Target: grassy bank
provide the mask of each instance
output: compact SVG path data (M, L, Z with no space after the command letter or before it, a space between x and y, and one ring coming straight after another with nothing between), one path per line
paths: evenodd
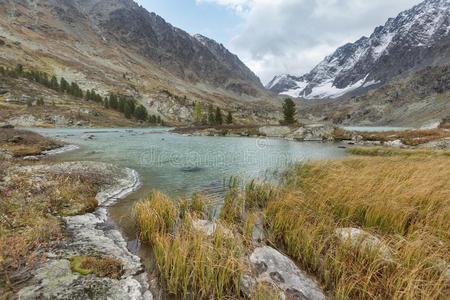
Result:
M194 229L193 222L199 217L205 217L204 209L187 209L161 194L155 193L136 207L141 238L152 245L161 277L170 293L185 298L207 299L214 298L246 298L239 289L238 278L246 271L245 257L252 250L251 236L258 219L263 222L268 239L267 243L276 247L296 261L300 268L314 276L332 297L338 299L445 299L450 296L449 279L446 274L450 257L450 161L447 156L428 155L350 158L336 161L311 163L298 165L289 170L278 188L265 184L250 183L240 190L236 181L232 181L218 223L223 230L218 230L213 236L207 236ZM347 228L361 229L364 234L354 239L344 239L338 234ZM251 299L264 299L268 294L275 299L274 290L264 285ZM372 241L371 246L367 246L367 241ZM228 238L231 231L233 239Z
M298 262L300 266L316 276L329 291L338 299L438 299L448 297L448 283L445 274L450 257L450 160L442 157L414 158L397 157L389 158L355 158L338 161L300 165L291 170L285 180L282 196L269 203L266 212L268 229L274 242ZM370 249L356 248L337 239L336 228L356 227L376 236L389 250L389 259Z
M92 174L75 172L64 174L52 174L36 173L23 168L26 164L20 157L28 155L37 155L43 151L57 147L58 143L32 132L12 129L0 129L0 147L12 154L13 158L0 157L0 295L11 296L32 276L32 271L45 257L45 253L63 242L65 235L64 225L60 217L79 215L94 211L97 206L96 196L99 187L105 183L107 179ZM92 259L83 265L95 270L100 269L109 274L110 272L101 259Z
M6 150L11 153L15 157L21 157L25 156L38 155L43 151L59 147L62 144L49 139L44 137L36 133L24 130L12 129L0 129L0 148Z
M443 151L428 149L401 149L389 147L354 147L347 149L347 152L354 155L366 156L385 157L399 156L410 157L429 157L444 156L450 157L450 151Z
M45 250L57 245L64 237L64 230L63 225L59 217L82 214L94 211L98 204L95 198L97 192L98 180L78 174L69 175L36 177L29 173L15 173L7 182L0 185L0 217L0 272L1 286L5 288L2 292L12 291L31 276L30 270L44 257Z
M391 141L400 140L404 145L411 146L416 146L430 142L450 137L450 131L444 126L448 125L441 125L444 127L435 129L423 130L392 131L380 132L358 132L357 135L361 136L362 140L367 141L372 141L387 142ZM342 129L336 129L334 133L334 138L337 140L351 140L355 133L349 132Z

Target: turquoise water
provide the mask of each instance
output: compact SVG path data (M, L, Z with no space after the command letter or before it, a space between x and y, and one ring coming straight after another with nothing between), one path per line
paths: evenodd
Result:
M153 189L158 189L172 196L190 195L193 191L202 190L211 194L220 194L223 186L223 181L233 176L238 176L245 180L255 178L271 180L275 178L290 165L296 162L312 160L337 158L345 155L345 151L333 144L317 143L303 143L278 139L245 138L231 137L197 137L185 136L169 133L167 129L39 129L38 132L51 137L61 139L68 143L76 144L82 147L78 150L60 155L55 159L62 160L82 160L101 161L135 169L140 174L143 185L140 193L146 193Z

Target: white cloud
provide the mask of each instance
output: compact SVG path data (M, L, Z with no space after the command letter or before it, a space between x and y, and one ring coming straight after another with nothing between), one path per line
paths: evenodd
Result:
M276 74L287 73L299 75L307 72L336 48L348 42L353 42L363 35L370 35L376 26L384 24L389 17L394 17L403 10L407 9L420 2L420 0L376 0L372 1L362 0L195 0L199 4L208 2L228 7L232 9L243 18L244 24L228 45L233 52L237 53L246 64L260 76L263 82L267 82Z

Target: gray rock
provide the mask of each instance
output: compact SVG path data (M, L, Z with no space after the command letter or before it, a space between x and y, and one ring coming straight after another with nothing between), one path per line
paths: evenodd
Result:
M217 224L213 222L206 220L193 220L193 222L192 223L195 230L203 233L208 236L212 236L215 232L217 228Z
M289 127L285 126L265 126L260 128L259 129L259 133L268 137L283 137L291 132L291 130Z
M23 159L23 160L28 161L38 161L41 159L37 156L25 156Z
M391 252L388 246L383 243L379 238L361 229L357 228L339 228L335 230L335 232L338 238L343 242L350 242L352 246L357 248L361 247L373 251L378 251L383 258L387 260L391 260L392 256Z
M20 115L22 116L15 117L8 120L6 121L10 124L17 127L37 127L42 125L46 123L45 122L39 119L38 119L32 115Z
M8 150L2 149L0 147L0 161L3 160L9 160L13 158L12 154L7 151Z
M402 143L402 141L400 140L396 140L392 141L388 141L383 144L386 146L396 148L402 148L406 146Z
M335 128L334 126L323 124L310 124L300 128L295 131L289 136L296 140L303 141L322 141L331 139Z
M261 246L264 242L266 238L266 237L264 229L263 219L260 217L258 217L255 225L253 229L252 236L252 242L253 246Z
M222 225L212 221L199 219L195 219L192 223L194 230L195 230L204 234L209 237L210 236L214 235L215 231L219 229L228 237L232 238L233 236L233 232L229 229Z
M22 289L19 293L19 299L99 299L146 299L151 300L153 296L149 293L141 294L137 280L130 278L115 280L107 278L99 278L95 276L82 276L71 271L69 260L61 259L63 260L55 260L51 261L38 270L35 279L40 282L40 286L32 286Z
M81 138L85 140L93 140L95 139L95 135L91 134L85 134L87 135L83 135Z
M254 281L246 277L241 279L243 286L242 290L249 295L254 289L257 283L266 283L276 287L284 293L282 298L293 299L321 300L326 298L324 293L317 283L304 272L299 269L291 259L271 247L265 246L254 249L256 250L250 255L250 263L256 276Z

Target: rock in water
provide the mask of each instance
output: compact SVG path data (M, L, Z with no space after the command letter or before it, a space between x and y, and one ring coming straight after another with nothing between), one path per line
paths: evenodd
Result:
M243 286L242 291L248 294L253 291L257 283L266 283L276 287L283 292L282 299L321 300L326 299L325 294L316 282L305 273L299 269L291 259L271 247L265 246L254 249L256 250L250 255L250 263L256 274L256 278L252 279L249 275L245 275L241 281Z

